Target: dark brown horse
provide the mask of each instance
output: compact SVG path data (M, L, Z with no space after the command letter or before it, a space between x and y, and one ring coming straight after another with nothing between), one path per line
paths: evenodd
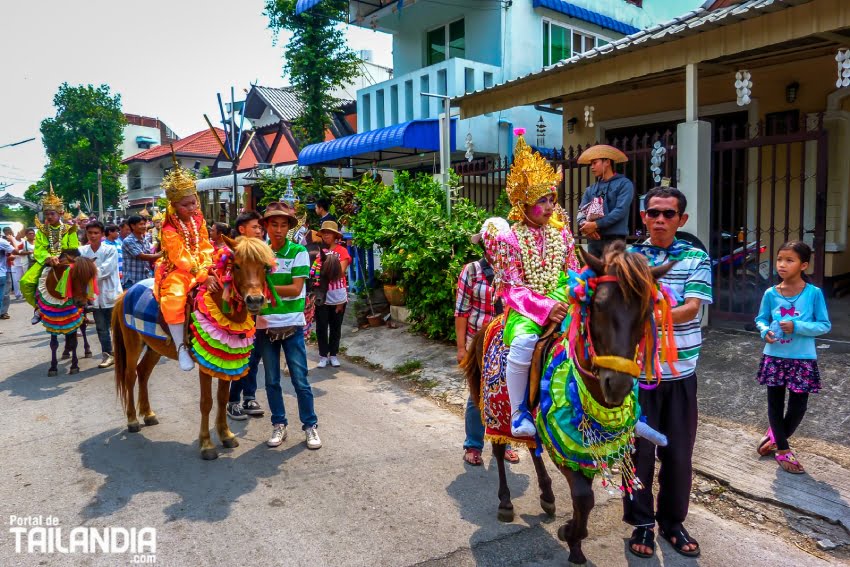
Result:
M128 431L137 433L142 429L138 420L134 392L136 382L138 377L139 391L138 411L142 416L146 426L157 425L158 420L150 405L148 394L148 381L155 366L162 356L177 360L177 351L173 341L154 338L143 334L127 326L123 315L125 295L120 296L113 309L112 326L114 337L115 375L115 387L127 415ZM233 253L232 263L226 268L232 276L232 289L229 296L236 298L231 308L221 313L234 326L241 326L251 317L259 313L266 301L266 270L275 265L274 254L269 246L259 239L243 237L235 241L225 237L225 242ZM218 405L215 423L218 435L224 447L233 448L239 446L236 436L229 430L225 410L229 394L230 378L211 371L199 363L200 405L201 421L199 437L199 446L203 460L217 459L218 453L211 440L209 428L209 416L213 403L211 388L213 376L218 378L217 399ZM225 292L220 286L216 292L202 291L198 293L209 293L213 304L219 306L223 305ZM138 360L146 345L145 355Z
M619 408L633 391L635 371L624 372L619 364L606 364L606 361L616 359L626 365L634 361L637 348L646 332L648 323L653 314L653 304L657 292L656 281L668 271L673 264L650 268L642 256L625 252L625 246L621 243L608 246L604 261L587 254L581 254L587 264L600 278L589 305L589 320L590 336L596 356L592 362L585 355L584 345L575 345L579 375L587 391L596 403L606 408ZM565 466L558 467L569 483L573 508L573 517L558 530L559 538L568 543L570 551L569 562L584 565L586 559L581 549L581 541L587 537L588 516L594 505L592 477ZM474 345L461 364L465 372L471 393L480 401L482 392L482 370L485 351L485 330L474 337ZM497 460L499 475L499 520L513 521L513 509L507 484L504 463L505 444L492 442L493 453ZM551 480L540 457L535 456L532 448L532 456L541 492L541 505L548 514L554 515L554 496L551 489Z
M317 275L310 279L309 293L311 294L314 306L317 307L324 305L328 289L330 283L340 279L344 275L341 264L337 255L329 253L322 247L317 254L320 268Z
M42 323L47 331L51 334L50 344L52 356L48 376L56 376L58 372L57 352L59 343L58 336L63 334L65 338L64 350L71 359L69 374L77 374L79 370L77 351L77 331L83 323L85 317L84 310L93 290L91 286L97 275L97 269L93 260L80 256L76 249L66 249L61 252L58 263L54 266L45 266L36 289L36 299ZM65 290L57 290L61 281ZM85 351L89 352L87 343Z

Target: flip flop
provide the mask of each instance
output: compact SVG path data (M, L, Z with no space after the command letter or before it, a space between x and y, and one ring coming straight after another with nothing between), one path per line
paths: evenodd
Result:
M483 464L483 460L481 456L481 451L477 449L471 448L466 448L464 454L463 459L465 463L474 466L480 466Z
M764 436L760 441L757 447L757 452L761 457L767 456L776 451L777 449L774 437L771 429L769 428L766 432Z
M689 536L688 532L682 526L674 530L661 530L661 534L664 539L668 541L675 551L684 556L691 557L698 557L701 552L698 542ZM684 551L684 545L693 544L697 546L697 548L689 551ZM674 538L677 540L674 544L672 540Z
M801 465L792 451L787 451L789 452L783 454L777 453L774 456L775 459L780 465L783 470L791 474L804 474L805 472ZM783 465L783 463L788 463L796 465L800 467L800 470L792 470Z
M520 458L517 452L511 448L507 448L505 451L505 460L512 464L516 464L520 462Z
M628 550L634 555L641 558L650 558L654 556L655 552L655 535L652 529L645 526L634 528L628 543ZM642 545L651 549L651 553L646 553L638 551L633 548L634 545Z

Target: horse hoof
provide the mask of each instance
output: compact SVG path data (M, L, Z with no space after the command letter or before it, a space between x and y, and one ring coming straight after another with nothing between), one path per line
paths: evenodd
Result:
M128 424L128 431L132 433L137 433L141 431L141 425L137 422L133 423Z
M540 503L542 510L550 517L554 517L556 514L556 506L555 502L547 502L541 498Z
M86 351L84 354L83 358L92 358L92 356L93 356L91 351Z
M558 529L557 534L558 539L564 542L567 542L567 531L570 527L569 523L563 525Z
M79 367L73 367L69 369L69 375L73 375L78 374L80 370Z
M63 353L61 356L61 360L66 360L71 358L71 357L70 353Z
M587 560L583 553L579 551L578 553L570 552L568 559L568 565L571 567L578 567L583 566L587 564Z
M222 440L222 445L226 448L230 449L235 448L239 446L239 443L236 437L233 437Z
M218 458L218 452L213 447L209 449L205 449L201 451L201 456L203 460L214 460Z
M147 416L145 417L144 418L144 422L146 426L152 426L160 424L156 416Z
M50 369L48 372L48 377L54 377L58 375L58 370L54 369Z
M514 521L514 512L513 508L499 508L498 510L497 517L500 522L509 523Z

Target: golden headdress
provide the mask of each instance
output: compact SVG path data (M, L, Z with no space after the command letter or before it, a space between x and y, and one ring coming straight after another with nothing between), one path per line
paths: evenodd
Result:
M151 220L154 222L160 221L164 221L164 216L162 212L161 211L154 214L154 215Z
M557 187L563 177L560 168L556 171L539 153L533 152L523 138L524 129L519 128L514 131L518 138L514 152L514 159L508 176L506 189L512 207L507 220L520 221L525 218L524 206L535 203L542 197L550 193L557 194Z
M89 219L89 217L81 210L80 210L76 218L76 220L80 221L84 221Z
M145 206L139 213L139 215L145 219L147 219L151 217L150 213Z
M165 191L166 197L170 203L176 202L189 195L196 195L197 192L194 175L180 166L172 147L172 156L173 166L171 170L163 179L161 186Z
M42 198L41 203L42 211L46 212L49 211L54 211L61 214L64 210L64 204L62 199L54 193L52 182L50 182L48 194Z
M73 215L70 211L66 211L63 215L62 218L67 222L73 221L74 219Z

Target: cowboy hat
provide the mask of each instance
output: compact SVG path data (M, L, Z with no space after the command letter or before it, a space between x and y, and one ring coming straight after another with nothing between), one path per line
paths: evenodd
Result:
M628 157L621 151L613 146L601 144L597 144L588 148L582 152L578 159L578 163L584 165L590 164L594 159L609 159L615 163L623 163L628 161Z
M281 202L272 202L268 204L261 220L264 225L270 218L278 216L286 217L289 221L290 228L296 225L298 221L294 211L286 204Z
M321 226L318 232L320 233L325 232L330 232L336 234L339 238L343 238L343 234L338 230L338 224L334 221L324 221Z

